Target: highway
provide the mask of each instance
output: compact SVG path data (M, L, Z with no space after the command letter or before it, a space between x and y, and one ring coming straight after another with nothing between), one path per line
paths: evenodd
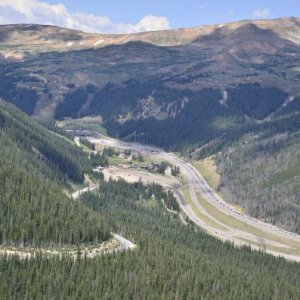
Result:
M197 225L212 235L224 241L228 241L232 242L237 246L247 245L256 250L260 249L276 256L281 256L291 260L300 261L300 236L256 219L244 214L235 207L224 200L216 191L211 188L196 168L188 161L173 154L158 148L150 146L120 141L106 137L99 138L89 138L90 142L108 147L112 147L120 149L129 149L158 160L161 159L179 167L181 174L184 178L184 182L183 186L172 186L173 193L177 198L181 208L187 217ZM189 200L182 191L184 185L190 195Z

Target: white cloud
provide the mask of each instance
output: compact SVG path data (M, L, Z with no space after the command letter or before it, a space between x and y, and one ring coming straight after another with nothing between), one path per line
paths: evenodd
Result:
M29 23L33 23L50 25L54 25L91 32L112 33L126 33L146 31L169 29L170 27L168 19L165 17L160 17L152 15L147 15L135 24L131 24L115 23L107 17L81 13L70 13L63 4L50 5L50 4L36 0L0 0L0 24Z
M257 9L253 11L253 16L255 17L262 18L266 17L270 15L270 10L266 8L260 8L262 9Z
M165 17L159 17L151 15L148 15L144 17L136 24L131 26L133 32L150 31L154 30L154 31L162 29L166 29L170 27L168 19Z

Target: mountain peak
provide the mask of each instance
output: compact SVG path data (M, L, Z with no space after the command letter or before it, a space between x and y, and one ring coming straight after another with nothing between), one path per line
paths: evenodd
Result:
M130 34L102 34L88 33L54 26L31 24L0 25L0 44L3 43L3 50L7 46L10 51L13 46L18 47L13 51L34 53L37 52L60 51L100 48L110 45L117 45L135 41L145 42L159 46L177 46L191 43L203 39L216 38L221 37L225 34L234 37L234 35L251 37L259 33L263 32L258 30L267 30L277 34L280 38L285 39L300 45L300 18L291 17L272 20L257 20L253 21L249 20L224 24L202 26L191 28L184 28L168 30Z

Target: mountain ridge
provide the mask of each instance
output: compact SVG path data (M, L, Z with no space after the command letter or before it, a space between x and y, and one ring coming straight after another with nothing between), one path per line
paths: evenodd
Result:
M299 45L300 43L300 18L294 17L284 18L263 20L245 20L223 24L205 25L188 28L181 28L165 30L126 34L108 34L88 33L72 29L68 29L57 26L30 24L20 24L0 25L0 43L4 43L7 45L19 47L19 52L25 55L26 51L31 51L35 53L53 51L67 51L73 49L80 49L101 48L110 45L118 45L134 41L138 41L145 42L159 46L177 46L189 44L201 37L212 34L217 30L221 28L231 31L238 30L241 26L252 24L262 29L268 29L273 31L282 38L289 40ZM2 57L13 57L12 53L5 53L3 49L0 49L0 55L2 52ZM285 34L292 29L294 30L294 34Z

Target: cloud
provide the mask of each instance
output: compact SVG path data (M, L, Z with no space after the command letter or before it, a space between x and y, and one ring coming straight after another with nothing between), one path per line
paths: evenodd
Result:
M159 17L151 15L148 15L144 17L136 24L130 26L132 32L152 31L158 31L156 30L166 29L170 28L168 19L165 17Z
M253 16L255 17L262 18L266 17L270 15L270 10L266 8L260 8L262 9L257 9L253 11Z
M0 0L0 24L28 23L32 23L50 25L54 25L91 32L110 33L129 33L145 31L151 31L169 29L170 25L168 19L165 17L160 17L148 14L134 24L115 23L107 17L92 14L76 13L70 13L63 4L50 5L50 4L36 0Z

